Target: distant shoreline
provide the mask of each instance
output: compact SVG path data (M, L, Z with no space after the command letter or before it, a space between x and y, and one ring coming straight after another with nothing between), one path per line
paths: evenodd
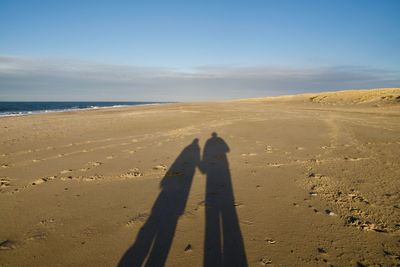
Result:
M88 110L105 109L138 106L158 105L163 104L174 103L172 102L138 102L100 101L97 102L95 101L39 101L0 101L0 117L11 117L32 115L41 114L60 112L81 111Z

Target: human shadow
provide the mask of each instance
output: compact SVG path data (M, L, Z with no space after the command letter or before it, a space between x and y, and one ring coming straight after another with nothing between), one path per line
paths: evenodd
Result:
M221 138L217 136L217 133L212 133L212 137L208 139L205 145L203 153L203 158L199 166L201 171L206 174L205 214L206 218L203 265L207 267L214 266L247 266L247 260L242 236L239 224L238 216L236 210L232 183L227 155L229 148L225 141Z
M150 216L142 227L137 235L135 243L126 251L119 263L118 267L124 267L149 266L164 266L172 243L179 217L184 213L195 170L199 163L200 159L200 148L198 144L198 139L194 139L192 143L183 149L183 150L169 169L160 183L161 191L156 200L152 208Z

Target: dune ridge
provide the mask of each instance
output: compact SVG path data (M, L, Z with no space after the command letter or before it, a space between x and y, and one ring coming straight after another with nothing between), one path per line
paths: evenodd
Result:
M293 95L289 95L269 97L254 98L246 99L242 99L242 101L293 101L306 102L334 104L396 104L400 102L400 88L376 88L378 89L351 90L347 90L327 92L309 93Z

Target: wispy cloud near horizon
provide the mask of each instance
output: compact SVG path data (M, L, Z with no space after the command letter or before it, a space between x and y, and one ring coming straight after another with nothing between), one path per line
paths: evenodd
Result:
M108 64L76 60L52 58L33 58L2 55L0 59L0 100L40 101L78 101L82 100L105 101L182 101L213 100L267 96L347 89L360 89L390 87L400 87L400 75L398 71L372 68L364 66L333 66L300 68L279 66L230 66L220 65L200 66L185 71L169 68L126 65Z

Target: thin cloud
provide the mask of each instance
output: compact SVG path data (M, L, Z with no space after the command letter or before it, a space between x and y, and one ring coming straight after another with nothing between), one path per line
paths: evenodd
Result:
M359 66L342 66L307 68L295 68L275 66L200 66L188 71L181 71L176 69L106 64L85 61L41 58L43 59L6 56L0 56L0 100L118 100L179 101L240 98L289 94L306 92L358 88L395 87L400 86L400 76L398 72Z

